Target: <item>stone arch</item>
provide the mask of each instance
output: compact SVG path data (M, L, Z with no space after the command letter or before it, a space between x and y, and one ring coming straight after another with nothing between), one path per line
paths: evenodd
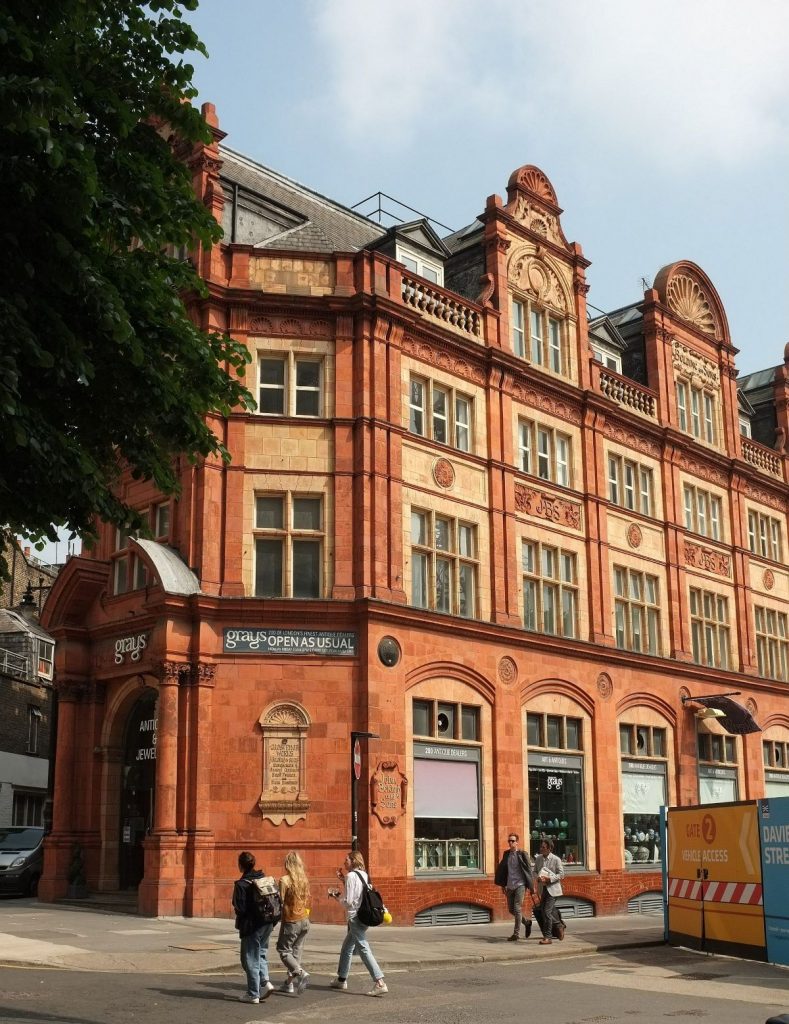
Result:
M487 677L467 666L449 662L430 662L416 668L407 674L405 681L405 690L407 691L420 684L431 679L441 677L453 679L467 685L476 691L493 706L496 692L495 686Z
M762 731L763 733L770 729L775 727L789 729L789 715L779 712L767 716L762 722Z
M653 286L657 291L661 302L665 305L680 319L701 333L712 337L719 341L730 343L728 322L722 302L713 284L701 268L689 261L678 261L662 268L655 278Z
M523 706L541 694L557 693L569 698L579 705L590 718L594 718L595 703L590 694L579 685L568 680L549 677L528 683L521 688L520 697Z
M636 692L624 696L616 705L617 719L626 711L639 706L645 706L660 714L675 730L677 723L677 716L676 709L658 695L647 692Z

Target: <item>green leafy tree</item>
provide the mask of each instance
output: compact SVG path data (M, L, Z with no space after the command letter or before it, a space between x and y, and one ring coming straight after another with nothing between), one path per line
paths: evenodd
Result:
M95 519L138 526L113 489L124 466L169 494L177 491L176 454L196 459L227 454L205 417L254 404L241 379L249 353L226 336L201 331L189 318L184 301L204 288L191 264L166 255L178 246L216 243L222 231L194 193L183 155L212 136L199 111L184 101L196 95L186 54L206 51L183 15L197 7L197 0L155 0L147 4L116 0L6 0L0 9L0 180L4 189L0 234L0 522L7 538L14 533L54 540L57 526L91 538Z

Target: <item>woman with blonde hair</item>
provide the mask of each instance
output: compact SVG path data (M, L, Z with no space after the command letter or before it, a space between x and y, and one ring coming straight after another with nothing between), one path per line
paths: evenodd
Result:
M342 868L337 870L337 877L345 882L344 893L330 892L345 907L347 920L347 933L340 952L337 976L330 983L331 988L343 991L347 990L347 981L354 951L358 953L374 982L373 988L366 993L371 996L380 996L386 994L388 990L383 973L374 956L366 937L367 926L358 920L357 913L362 899L363 887L369 883L369 879L362 854L358 851L352 851L344 860L345 875Z
M309 975L301 965L302 950L309 930L310 896L310 886L302 859L296 851L289 851L284 862L285 874L281 877L279 885L282 904L282 918L276 947L282 961L288 972L288 977L279 989L282 993L300 996L307 987Z

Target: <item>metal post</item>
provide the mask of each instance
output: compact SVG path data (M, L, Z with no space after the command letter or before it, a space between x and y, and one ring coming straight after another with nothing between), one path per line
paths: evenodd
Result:
M361 749L359 743L360 739L380 738L379 734L361 731L352 731L350 749L351 787L351 849L355 852L358 848L358 784L361 774Z

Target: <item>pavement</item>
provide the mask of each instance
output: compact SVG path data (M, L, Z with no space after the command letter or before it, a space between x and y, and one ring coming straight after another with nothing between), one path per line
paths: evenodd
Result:
M0 966L59 969L73 971L203 975L240 973L238 936L230 919L181 918L146 918L76 906L39 903L36 899L14 900L0 900ZM567 920L566 939L541 947L537 927L528 941L507 942L512 923L503 920L492 924L437 927L380 926L369 933L374 952L384 971L427 969L446 964L525 961L541 958L560 958L663 944L663 919L654 915L623 915ZM342 925L312 924L303 955L304 966L312 973L333 976L345 930ZM274 984L285 974L274 948L274 935L268 952Z

